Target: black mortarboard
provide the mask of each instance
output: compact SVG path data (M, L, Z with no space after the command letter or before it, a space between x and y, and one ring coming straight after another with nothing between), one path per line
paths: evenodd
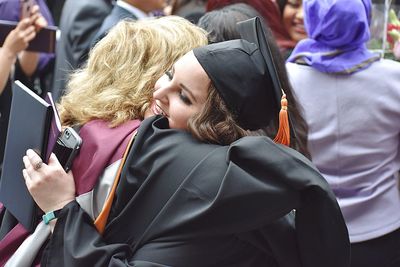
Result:
M273 117L279 113L280 106L281 91L279 81L269 50L260 22L258 18L254 18L239 25L239 29L242 37L248 40L241 39L212 44L194 49L194 54L210 78L214 86L225 102L228 107L237 117L238 124L245 129L254 130L259 129L268 125Z

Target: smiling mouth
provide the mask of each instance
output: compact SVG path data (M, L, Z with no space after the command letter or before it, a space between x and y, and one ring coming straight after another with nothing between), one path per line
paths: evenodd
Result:
M293 26L295 32L298 33L302 34L306 34L305 28L303 24L295 24L294 27Z
M154 102L151 108L153 113L156 115L160 115L167 116L167 115L161 107L155 102Z

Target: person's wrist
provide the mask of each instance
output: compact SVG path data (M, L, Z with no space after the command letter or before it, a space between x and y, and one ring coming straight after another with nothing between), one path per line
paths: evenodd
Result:
M46 209L42 209L45 214L53 211L60 210L65 206L74 200L75 199L70 199L68 200L67 200L60 202L53 206L45 208Z
M2 48L3 52L3 56L8 59L11 60L15 60L17 56L17 52L12 50L12 49L7 46L3 46Z
M48 225L58 218L60 213L61 213L62 208L57 210L50 211L46 213L42 216L42 218L43 220L46 225Z
M20 54L21 57L28 57L30 61L31 60L35 60L39 58L39 53L31 51L23 50L22 50Z
M45 212L45 213L42 217L43 221L45 224L50 226L51 230L52 233L53 231L57 220L60 216L64 207L73 201L74 200L68 200L70 201L65 201L59 204L57 209L55 206L55 208Z

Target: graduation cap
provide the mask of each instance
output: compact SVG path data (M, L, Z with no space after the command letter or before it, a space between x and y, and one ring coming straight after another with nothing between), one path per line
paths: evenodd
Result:
M280 109L280 124L277 136L274 141L289 145L290 135L287 112L287 102L285 96L282 92L280 81L274 64L272 55L259 18L257 17L238 24L238 28L243 39L234 40L217 43L197 48L193 50L195 56L206 72L211 80L213 85L220 95L229 109L236 117L238 124L243 128L247 130L256 130L268 126L273 118L275 118Z
M268 73L271 77L273 84L273 90L275 94L276 102L277 106L280 107L279 116L279 126L278 131L274 140L275 142L287 145L288 147L290 144L290 134L292 133L294 140L296 136L293 128L290 128L290 125L292 125L291 120L287 111L288 104L285 93L283 91L278 73L273 58L271 50L270 45L265 35L260 18L254 16L254 18L244 21L237 23L238 30L242 38L250 42L254 43L258 46L268 68Z

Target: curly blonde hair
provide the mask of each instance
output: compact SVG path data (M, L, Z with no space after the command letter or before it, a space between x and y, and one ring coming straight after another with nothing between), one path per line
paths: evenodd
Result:
M193 48L207 44L206 32L183 18L175 16L170 16L154 19L148 19L137 21L121 21L90 51L87 65L73 73L67 85L67 94L62 97L58 108L63 126L81 125L94 119L100 119L110 122L110 127L114 127L133 119L142 119L151 102L155 82L182 56Z

